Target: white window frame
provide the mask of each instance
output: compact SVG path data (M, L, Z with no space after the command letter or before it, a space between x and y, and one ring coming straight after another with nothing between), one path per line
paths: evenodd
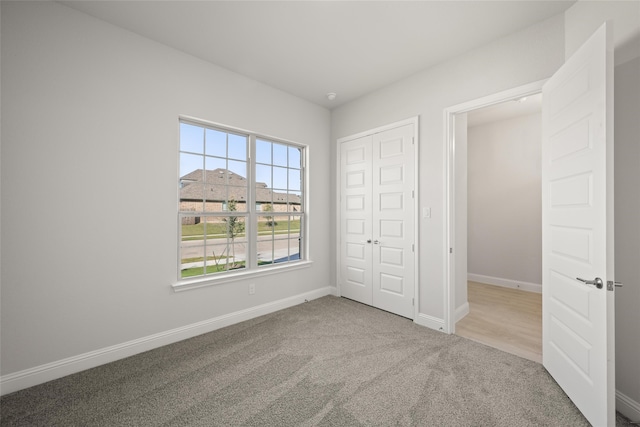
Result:
M186 116L179 116L178 125L178 140L176 153L178 154L177 183L178 190L176 199L177 203L177 267L176 282L171 285L176 292L243 280L285 272L309 267L312 263L309 256L309 233L310 229L308 207L309 194L308 163L309 149L307 145L283 139ZM191 216L180 211L180 123L184 123L248 137L247 180L247 212L238 212L238 216L245 217L245 230L247 242L247 250L245 268L226 272L192 277L185 279L181 278L181 255L180 246L182 238L181 220L183 216ZM302 224L300 228L300 238L303 242L300 246L300 259L266 266L257 266L257 240L258 234L257 225L258 213L264 213L257 210L255 173L256 163L256 143L257 139L299 148L301 153L301 211L286 212L285 215L302 217Z

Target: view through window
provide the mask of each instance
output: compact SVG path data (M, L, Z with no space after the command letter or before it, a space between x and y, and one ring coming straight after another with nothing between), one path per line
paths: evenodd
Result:
M239 271L256 270L278 264L295 262L303 259L304 201L303 187L304 171L304 147L220 128L212 127L188 121L180 121L179 214L180 255L179 280L219 274L229 275Z

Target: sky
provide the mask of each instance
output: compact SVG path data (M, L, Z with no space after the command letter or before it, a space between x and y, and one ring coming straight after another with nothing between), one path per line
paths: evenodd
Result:
M201 127L185 123L180 123L180 177L198 169L214 170L218 168L227 169L237 174L247 178L247 157L248 137L231 133ZM256 139L256 182L266 183L268 188L293 191L301 191L301 152L299 148L262 139Z

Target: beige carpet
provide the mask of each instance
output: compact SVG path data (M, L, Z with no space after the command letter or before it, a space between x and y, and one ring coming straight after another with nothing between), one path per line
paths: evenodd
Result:
M447 335L417 325L409 320L343 298L326 297L307 303L2 397L0 401L2 425L47 426L510 426L588 426L587 422L540 364L452 335Z

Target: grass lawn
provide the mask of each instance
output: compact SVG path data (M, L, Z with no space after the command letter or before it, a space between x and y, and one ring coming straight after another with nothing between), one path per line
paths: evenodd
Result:
M216 223L208 222L208 223L203 223L191 225L182 225L182 241L198 240L202 240L205 234L205 224L206 224L206 235L209 237L217 236L226 237L227 223ZM266 221L258 221L258 234L261 235L269 234L273 231L277 234L285 234L289 231L288 229L289 223L291 228L291 232L299 232L300 226L300 220L294 220L290 222L284 221L277 222L277 225L273 226L266 225ZM245 232L236 236L239 237L245 237Z
M195 257L191 258L185 258L181 259L181 263L183 264L197 262L201 262L205 260L206 259L203 257ZM225 259L229 257L227 256L215 256L217 257L212 256L208 256L207 255L206 260L209 261L217 259Z
M185 269L181 271L181 278L186 278L205 275L203 274L209 274L226 271L226 264L222 264L218 265L208 265L206 269L206 273L204 271L204 267L197 267ZM245 261L240 261L235 263L235 267L229 269L229 271L234 270L240 269L245 267ZM272 262L266 261L259 261L258 265L272 264Z
M206 268L206 273L204 271L204 267L199 267L189 268L181 271L181 277L184 278L199 276L206 274L216 273L219 272L226 271L227 265L225 264L218 265L208 265ZM245 261L241 261L236 263L236 267L229 270L239 269L240 268L244 268Z

